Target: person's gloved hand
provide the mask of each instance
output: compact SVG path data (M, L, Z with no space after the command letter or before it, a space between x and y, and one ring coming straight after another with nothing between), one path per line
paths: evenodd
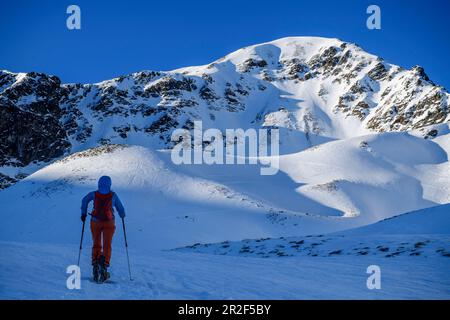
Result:
M85 222L86 219L86 215L81 215L81 221L84 222Z

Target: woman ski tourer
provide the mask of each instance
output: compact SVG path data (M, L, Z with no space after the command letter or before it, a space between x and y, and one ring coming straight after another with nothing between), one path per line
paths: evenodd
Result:
M92 255L93 277L95 282L103 282L109 278L109 274L106 269L110 266L112 239L116 228L115 224L114 207L121 218L125 218L125 210L117 194L111 190L112 182L110 176L102 176L98 181L98 190L89 193L82 199L81 212L81 220L85 222L87 215L88 204L93 200L93 210L91 214L90 228L93 240Z

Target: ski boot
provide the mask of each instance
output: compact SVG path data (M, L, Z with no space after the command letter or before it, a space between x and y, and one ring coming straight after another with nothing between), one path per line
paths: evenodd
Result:
M110 276L109 272L107 272L107 268L105 264L105 258L102 254L102 256L100 256L98 264L99 266L99 272L98 283L102 283L106 281Z
M94 263L93 261L93 281L95 282L99 282L100 270L100 266L98 262L99 261L95 261Z

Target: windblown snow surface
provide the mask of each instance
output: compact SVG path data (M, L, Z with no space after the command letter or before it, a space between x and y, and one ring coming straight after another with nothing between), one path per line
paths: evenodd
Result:
M278 175L260 177L258 165L173 165L168 151L136 146L112 145L75 153L40 170L0 194L2 221L0 228L0 298L33 299L142 299L185 298L202 299L275 298L279 299L330 298L393 298L448 299L450 295L450 207L444 204L449 200L450 170L447 154L450 150L448 133L431 140L421 138L412 132L375 134L326 143L300 152L281 156ZM81 226L79 215L80 200L88 191L95 190L98 177L104 174L112 176L114 190L119 194L125 206L133 280L129 281L122 229L119 223L113 245L112 282L99 285L90 282L90 235L87 229L81 261L82 290L66 289L66 267L76 263ZM382 289L367 290L367 266L379 265L382 273Z

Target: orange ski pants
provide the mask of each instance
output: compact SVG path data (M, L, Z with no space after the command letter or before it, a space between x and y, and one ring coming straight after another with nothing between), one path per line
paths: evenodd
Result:
M90 226L93 240L92 255L92 264L95 264L97 262L101 255L105 255L105 263L106 267L109 267L111 256L112 247L111 249L112 239L116 228L114 220L102 221L92 221L91 219Z

